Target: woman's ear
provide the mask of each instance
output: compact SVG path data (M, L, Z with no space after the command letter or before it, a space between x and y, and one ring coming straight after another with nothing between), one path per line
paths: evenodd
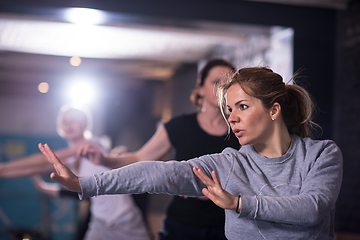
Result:
M270 116L273 121L278 118L281 112L281 105L277 102L275 102L271 108L270 111Z
M197 86L196 89L197 92L200 97L203 97L204 95L204 91L202 86Z

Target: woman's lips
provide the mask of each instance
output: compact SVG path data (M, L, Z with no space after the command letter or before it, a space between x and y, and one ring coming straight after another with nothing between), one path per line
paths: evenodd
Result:
M233 131L236 137L241 137L241 135L242 135L244 131L240 129L233 129Z

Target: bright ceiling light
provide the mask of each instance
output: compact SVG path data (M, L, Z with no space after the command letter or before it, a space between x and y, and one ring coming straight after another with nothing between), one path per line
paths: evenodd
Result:
M105 15L103 11L87 8L71 8L66 11L65 16L65 17L69 22L79 24L87 24L91 25L100 24L104 22L105 22Z
M94 101L96 97L96 94L95 89L96 89L91 81L88 81L82 80L80 81L72 81L75 82L70 84L68 92L67 90L66 92L68 93L68 97L73 103L82 104L87 104Z
M199 59L205 58L215 46L226 44L235 44L237 47L240 43L244 44L244 37L236 37L218 34L214 35L200 33L192 31L167 30L163 31L157 28L141 28L121 27L97 25L87 25L57 22L49 22L34 20L11 19L3 18L0 13L0 51L12 51L65 56L76 56L86 58L104 58L127 59L151 59L165 61L165 60L185 62L195 62Z

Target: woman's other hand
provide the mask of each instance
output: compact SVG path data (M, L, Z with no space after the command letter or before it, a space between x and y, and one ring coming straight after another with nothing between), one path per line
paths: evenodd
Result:
M207 187L202 190L203 194L220 207L224 209L235 210L240 210L239 201L240 201L239 197L232 195L223 189L215 173L215 171L212 171L212 177L213 179L210 178L204 173L202 171L199 167L195 167L194 166L193 171L195 174Z
M96 164L103 164L105 159L103 155L101 150L97 147L95 145L91 144L87 143L89 144L85 144L80 147L79 148L77 152L77 158L84 157Z

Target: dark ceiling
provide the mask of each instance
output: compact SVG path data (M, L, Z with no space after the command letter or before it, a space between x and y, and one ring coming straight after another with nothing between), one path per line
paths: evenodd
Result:
M128 3L117 1L87 1L77 0L73 1L17 0L11 1L0 1L0 20L38 20L52 22L63 22L58 15L58 9L75 6L84 7L95 7L109 11L119 12L123 10L125 11L106 25L114 27L136 28L137 30L150 31L158 33L179 34L175 36L176 40L170 37L156 37L152 39L148 37L140 37L130 43L138 47L133 47L134 51L130 55L117 58L83 58L83 64L76 68L69 65L69 56L59 56L22 51L5 48L5 39L9 40L11 46L19 43L23 44L29 37L20 37L20 30L16 33L13 21L10 25L5 21L0 29L0 73L1 94L10 94L21 82L23 87L32 84L36 84L42 79L49 81L57 81L65 75L74 72L85 72L93 74L101 74L104 80L119 79L133 79L156 80L164 81L170 78L183 63L194 63L205 58L214 45L234 40L240 42L251 34L268 31L266 27L258 26L254 28L246 24L219 23L194 20L188 20L174 16L161 17L157 16L157 12L166 13L167 1L158 0L152 1L153 5L140 1L139 7L134 3ZM255 0L251 2L262 2L293 6L339 10L346 9L349 0L265 0L259 1ZM184 1L184 8L178 11L189 11L192 15L191 1ZM29 34L29 26L25 25L21 28ZM136 8L139 15L128 14ZM6 29L11 29L10 36L4 34ZM150 16L147 7L152 8L154 13ZM206 4L215 4L217 1L207 1ZM47 43L43 40L42 47L47 47Z

